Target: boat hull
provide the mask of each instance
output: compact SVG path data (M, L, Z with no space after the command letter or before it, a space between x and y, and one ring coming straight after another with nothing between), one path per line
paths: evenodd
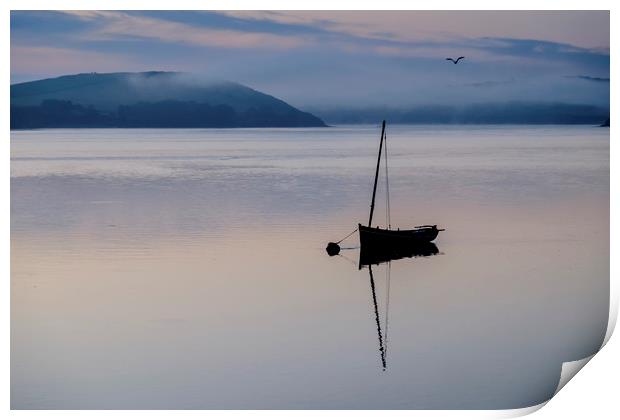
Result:
M438 248L431 242L437 237L440 230L435 226L422 227L410 230L392 230L376 228L370 228L360 224L358 227L360 238L360 266L385 262L391 260L419 256L428 256L438 253Z
M364 226L359 223L360 246L370 248L382 248L403 247L428 243L436 239L440 230L435 226L422 227L410 230L394 230L375 228Z

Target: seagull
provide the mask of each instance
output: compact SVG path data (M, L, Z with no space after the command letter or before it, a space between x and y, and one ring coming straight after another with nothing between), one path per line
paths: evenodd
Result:
M464 56L460 56L462 57L458 57L455 61L453 58L446 58L446 60L451 61L456 65L459 61L460 60L465 58Z

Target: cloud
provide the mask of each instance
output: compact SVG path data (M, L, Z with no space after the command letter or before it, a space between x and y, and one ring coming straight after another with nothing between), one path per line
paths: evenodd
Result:
M344 12L332 11L217 11L219 13L241 19L273 22L318 27L324 30L373 39L398 40L404 42L414 42L426 40L445 41L459 39L493 38L538 39L590 49L608 49L610 36L609 29L609 11L405 11L348 11ZM577 26L588 30L575 30Z
M514 84L516 79L512 78L511 79L505 80L490 80L477 82L465 83L460 86L463 86L477 87L481 88L494 87L507 85Z
M183 44L188 46L227 49L291 50L302 47L311 48L331 48L353 53L373 53L381 55L400 57L439 58L456 54L463 55L480 60L510 60L512 56L520 59L553 60L568 58L594 56L606 57L610 56L569 44L531 39L515 39L507 37L469 37L456 32L464 24L455 18L460 16L464 22L479 21L479 15L468 12L455 13L437 12L367 12L361 11L339 12L326 11L306 12L253 11L184 12L94 11L65 11L60 13L90 24L90 28L73 34L73 43L78 41L94 43L128 41L155 41L167 44ZM497 16L503 19L513 14L500 13L487 16ZM437 28L428 27L428 20L439 23ZM484 31L472 32L468 30L464 33L484 33ZM447 25L455 19L453 28Z
M584 75L580 75L576 76L566 76L570 78L575 78L579 79L584 80L601 83L608 83L610 82L610 78L588 76Z
M84 10L73 10L75 11L68 10L58 11L60 13L76 17L82 20L89 21L101 18L106 18L119 15L119 12L109 11Z
M46 73L53 74L62 74L70 67L74 73L85 72L128 71L141 69L141 65L130 57L120 54L100 53L100 52L41 46L42 47L28 46L12 46L10 51L11 57L11 73L30 73L35 69L40 69L44 64Z
M287 49L301 46L307 42L303 37L286 36L261 32L250 32L227 29L213 29L162 19L115 11L66 11L65 13L83 20L95 21L96 23L91 31L81 35L81 40L96 41L103 41L129 37L152 39L167 43L176 43L223 48L246 48Z

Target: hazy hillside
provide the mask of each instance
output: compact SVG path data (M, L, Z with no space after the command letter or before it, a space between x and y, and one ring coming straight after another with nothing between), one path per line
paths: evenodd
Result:
M80 74L11 85L11 128L110 126L131 127L277 127L324 126L323 121L311 114L303 112L274 97L236 83L205 81L187 74L168 72Z

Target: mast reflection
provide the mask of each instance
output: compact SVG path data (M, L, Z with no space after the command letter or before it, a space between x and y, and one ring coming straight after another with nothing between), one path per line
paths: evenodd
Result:
M434 243L427 243L413 247L393 249L385 249L380 252L369 252L362 247L360 251L359 269L366 267L368 268L373 305L379 344L379 351L382 370L386 372L387 366L387 357L388 331L390 284L391 276L391 261L405 258L426 257L436 255L440 252ZM385 327L382 329L377 300L375 282L373 274L372 265L378 265L380 264L387 264L386 277L386 284L387 290L386 297L385 320Z

